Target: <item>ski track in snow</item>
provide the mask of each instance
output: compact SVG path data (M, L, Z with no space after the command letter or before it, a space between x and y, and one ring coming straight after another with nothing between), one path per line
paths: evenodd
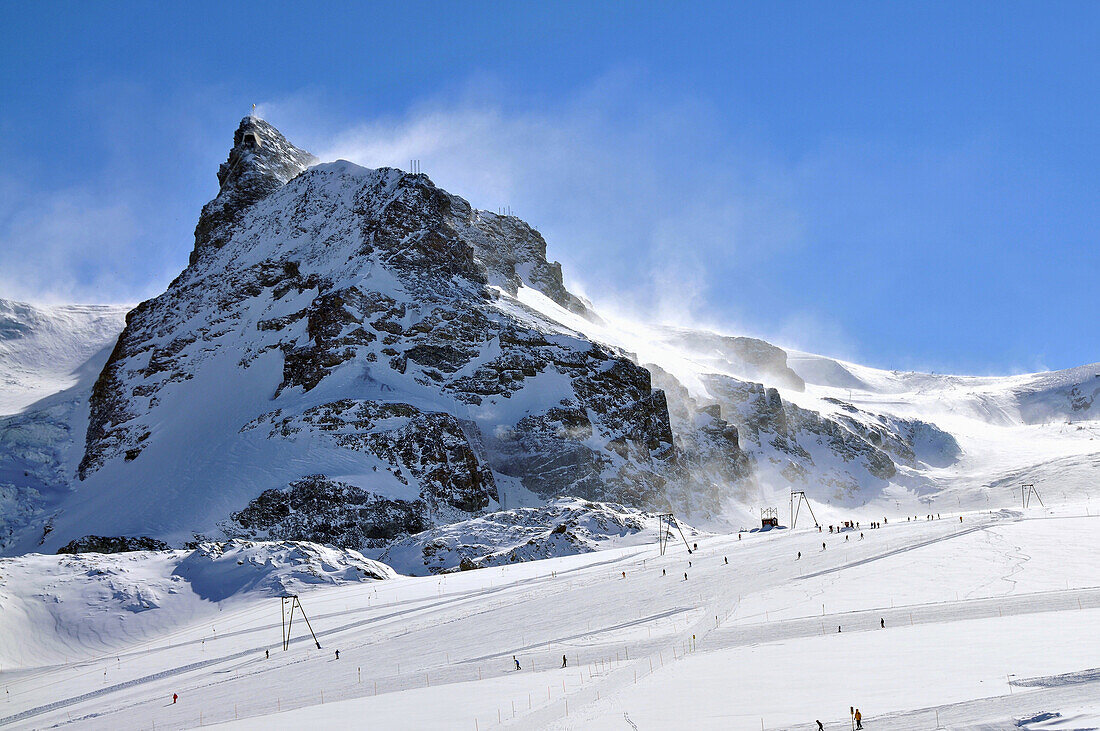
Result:
M931 699L942 697L943 703L915 703L899 694L890 708L889 694L867 703L865 720L878 728L934 728L937 713L951 728L996 728L1006 718L1038 718L1040 713L1063 712L1063 722L1100 687L1096 663L1081 662L1095 628L1081 637L1066 636L1044 650L1004 660L1011 682L984 691L980 681L996 682L986 667L948 669L939 686L920 654L938 652L943 639L1022 636L1064 626L1078 635L1100 618L1100 574L1077 552L1095 553L1097 519L1069 509L966 514L962 528L953 514L940 520L893 523L846 544L842 538L813 530L699 538L699 550L659 556L655 545L423 578L406 578L310 589L301 594L323 651L298 632L288 653L275 643L278 615L272 600L246 597L211 606L185 626L147 637L118 635L108 622L96 653L74 647L72 664L34 667L33 657L5 661L0 725L17 728L72 724L89 728L185 728L223 722L242 728L346 725L368 714L390 728L639 728L668 727L661 705L677 707L682 722L696 728L810 728L798 705L823 701L751 696L760 708L737 708L740 683L689 700L668 695L685 680L698 694L716 674L759 684L770 672L790 675L796 686L800 667L784 664L799 656L798 665L821 662L812 647L844 654L848 645L903 653ZM863 678L847 658L826 673L850 678L865 693L884 678ZM828 720L827 729L846 721L848 698L834 698L833 712L804 711ZM511 670L512 654L521 658L523 672ZM967 658L997 666L997 658ZM1062 555L1062 546L1075 545L1073 554ZM180 704L166 705L176 691Z

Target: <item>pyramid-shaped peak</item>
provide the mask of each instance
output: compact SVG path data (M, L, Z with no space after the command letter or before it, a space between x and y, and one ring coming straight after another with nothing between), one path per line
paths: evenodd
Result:
M263 187L279 187L317 161L313 155L291 144L278 129L266 121L256 116L246 116L241 122L234 134L234 143L228 159L220 168L218 176L223 192L227 186L233 186L254 176L270 179L262 183Z
M218 170L219 191L217 196L204 207L196 232L196 243L189 262L195 263L204 251L220 248L228 238L229 228L251 205L269 195L318 161L312 154L291 144L277 128L261 118L251 115L242 119L234 134L233 146L226 160Z

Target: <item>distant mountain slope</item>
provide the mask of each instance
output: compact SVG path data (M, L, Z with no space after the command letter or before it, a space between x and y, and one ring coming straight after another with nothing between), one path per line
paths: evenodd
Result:
M124 324L124 316L129 307L118 305L76 305L40 306L0 299L0 416L19 412L39 399L74 386L86 372L98 373Z
M0 551L9 546L17 534L27 530L41 534L49 517L68 494L82 449L88 418L88 399L95 380L124 324L125 307L108 305L40 306L0 299Z

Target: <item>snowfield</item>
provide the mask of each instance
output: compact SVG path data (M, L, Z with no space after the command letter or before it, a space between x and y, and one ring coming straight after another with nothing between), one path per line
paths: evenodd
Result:
M68 556L31 555L0 560L2 726L16 728L190 728L209 724L235 728L358 727L436 729L536 728L579 729L681 728L770 729L850 728L849 706L861 708L867 729L1084 729L1100 725L1100 569L1093 560L1100 546L1100 507L1086 501L1031 508L943 514L936 520L889 515L885 526L830 533L802 521L797 529L688 538L699 546L690 557L681 541L662 556L654 543L427 577L400 577L350 552L287 544L239 543L225 549ZM281 650L279 592L297 592L323 648L318 650L298 619L289 651Z
M123 326L125 314L131 308L123 305L76 305L40 306L0 299L0 416L18 413L36 401L70 388L89 377L93 380L98 374Z

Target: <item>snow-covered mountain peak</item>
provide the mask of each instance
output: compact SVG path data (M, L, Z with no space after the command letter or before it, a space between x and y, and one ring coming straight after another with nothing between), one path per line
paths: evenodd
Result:
M221 190L202 211L192 261L161 295L134 308L89 396L86 427L66 431L86 444L73 478L67 453L51 461L49 496L13 468L12 501L34 507L8 534L12 551L53 550L88 536L153 538L177 545L201 537L286 537L374 549L404 535L488 512L568 496L663 509L670 503L666 487L684 482L663 395L652 387L650 373L623 354L546 319L522 317L513 294L527 288L574 315L586 309L562 284L560 265L545 260L546 240L520 219L478 211L423 175L338 161L319 164L264 121L244 119L219 175Z
M644 510L671 510L708 531L753 524L757 507L786 502L793 487L837 511L931 499L927 496L964 485L984 503L983 482L1031 479L1038 467L1061 475L1084 475L1096 452L1088 424L1055 434L1051 421L1089 419L1100 390L1093 368L1007 379L897 374L783 349L762 340L703 330L601 319L564 287L560 265L546 259L546 240L522 219L476 209L423 175L338 161L319 163L261 119L247 118L237 130L217 197L202 209L192 261L163 294L134 308L90 394L88 378L57 409L42 403L0 424L0 548L6 552L49 551L94 539L154 539L175 545L228 537L309 540L376 553L407 538L417 556L451 525L481 526L487 555L512 534L486 526L523 523L542 536L550 501L579 498L582 512L598 501ZM6 327L0 317L0 367L6 343L26 343L27 320L14 310Z

